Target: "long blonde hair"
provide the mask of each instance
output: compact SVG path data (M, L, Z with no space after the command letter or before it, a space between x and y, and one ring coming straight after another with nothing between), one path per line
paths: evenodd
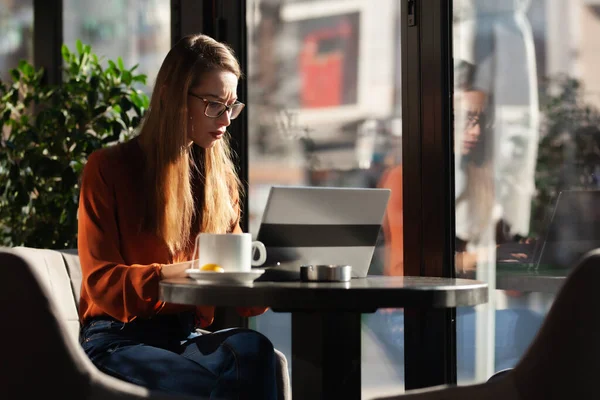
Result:
M228 46L205 35L198 34L184 37L168 53L158 73L151 99L139 136L140 143L146 158L145 182L149 190L144 227L162 237L173 254L187 249L197 232L227 233L239 216L239 198L242 188L232 160L228 134L209 149L195 149L196 155L192 154L194 146L189 146L187 108L188 89L197 86L208 72L222 70L231 72L239 78L242 72L232 50ZM200 190L193 190L199 185Z
M495 192L493 158L494 147L493 130L494 119L493 100L490 96L485 96L481 93L482 98L481 103L470 107L469 110L478 114L480 128L481 132L478 145L468 155L463 156L462 163L459 167L465 170L466 184L463 190L456 199L456 206L465 201L469 211L466 217L468 221L469 233L469 241L475 243L480 241L493 220L493 212L495 201ZM459 108L465 100L459 93L454 100L460 112L465 112ZM467 126L460 126L467 122L458 118L457 129L465 131ZM456 151L461 151L462 143L458 142ZM477 92L473 90L471 93Z

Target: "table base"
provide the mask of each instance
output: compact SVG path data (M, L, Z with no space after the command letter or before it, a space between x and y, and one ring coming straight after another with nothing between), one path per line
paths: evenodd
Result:
M405 390L410 390L441 385L452 385L457 383L456 346L456 309L452 308L444 309L426 309L404 308L405 376Z
M313 400L332 399L361 400L361 314L353 312L292 312L292 398L297 399L309 399Z

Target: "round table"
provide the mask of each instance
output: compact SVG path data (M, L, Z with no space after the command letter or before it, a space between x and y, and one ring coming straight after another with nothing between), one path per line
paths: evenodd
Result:
M474 306L488 301L488 288L486 283L474 280L424 277L400 277L373 276L365 278L355 278L348 282L256 282L248 284L221 283L217 284L202 284L187 278L164 280L160 282L160 296L162 300L173 303L230 307L249 306L266 306L277 312L292 312L292 398L328 399L332 398L361 399L361 373L360 369L361 341L361 314L373 312L380 308L405 308L405 314L411 314L419 327L430 326L431 319L440 318L439 310L447 310L462 306ZM405 365L407 387L423 386L410 381L415 379L432 384L453 383L427 380L428 375L435 379L442 367L430 364ZM424 335L417 351L436 348L439 335L429 332Z
M496 274L496 289L505 290L514 290L524 292L534 292L551 293L555 294L560 290L570 271L566 269L534 269L525 267L521 268L503 268L497 267Z

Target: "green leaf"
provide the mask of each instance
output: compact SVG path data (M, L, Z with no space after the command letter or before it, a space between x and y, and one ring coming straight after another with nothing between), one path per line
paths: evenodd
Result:
M105 113L107 111L108 107L105 105L101 105L97 107L93 110L94 115L101 115Z
M69 63L70 57L70 52L67 45L65 44L64 43L61 47L61 52L63 60L67 63Z
M14 104L16 104L19 100L19 92L17 90L13 90L12 92L11 90L11 94L10 101Z
M97 92L97 90L99 87L100 83L100 79L97 75L93 75L90 79L90 86L92 90Z
M117 60L118 66L121 71L125 70L123 59L120 57L118 57Z
M19 71L16 69L11 69L10 72L10 74L13 80L14 81L16 82L20 80L21 75Z
M120 114L121 120L122 118L123 124L126 128L127 127L131 125L131 122L129 116L126 112L122 111Z
M131 120L131 127L136 128L138 127L141 121L141 118L137 116L134 116Z
M93 110L95 108L98 98L98 93L95 91L91 91L87 93L88 105L90 109L91 110Z
M26 74L32 77L32 79L34 78L35 70L33 66L31 64L27 63L24 67L24 72L25 70Z
M145 85L147 80L147 76L143 74L139 74L141 75L137 75L133 76L132 80L136 82L137 82L141 83Z
M117 121L113 121L112 126L112 128L113 136L118 137L123 129L123 124Z
M39 81L42 79L45 73L45 69L42 67L40 67L35 74L35 79Z
M14 163L16 164L12 164L10 170L9 174L9 178L14 182L18 181L20 176L20 170L18 164Z
M77 77L77 76L79 73L80 67L79 69L79 64L75 62L71 63L70 63L68 71L70 75L74 76L72 77Z
M83 44L82 43L80 39L77 39L76 42L76 48L78 53L81 54L84 52Z
M132 102L126 97L122 97L120 100L119 104L121 108L122 111L120 112L125 112L129 111L132 107Z
M122 92L121 88L118 86L111 88L109 92L109 98L119 97L120 98L123 93Z
M79 65L80 67L80 71L86 68L88 63L89 58L89 54L85 53L82 53L80 57Z
M132 81L132 75L129 71L125 70L124 70L122 74L122 82L126 85L128 86L131 85Z

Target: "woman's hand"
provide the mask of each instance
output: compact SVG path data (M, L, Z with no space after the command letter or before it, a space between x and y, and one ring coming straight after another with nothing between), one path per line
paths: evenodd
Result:
M179 278L187 276L185 272L187 269L191 269L194 261L185 261L177 263L170 264L166 264L162 266L161 270L161 274L160 278L163 279Z
M477 253L473 252L464 251L456 253L455 261L456 271L457 275L462 275L474 272L476 270L478 259Z

